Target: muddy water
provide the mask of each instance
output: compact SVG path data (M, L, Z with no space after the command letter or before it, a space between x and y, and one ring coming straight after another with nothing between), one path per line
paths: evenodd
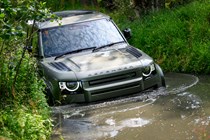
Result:
M53 108L53 118L55 121L53 140L65 139L66 140L113 140L111 139L120 140L187 140L205 140L210 139L210 103L209 105L210 97L207 96L210 95L210 76L200 76L198 77L191 75L170 73L166 75L167 88L154 91L148 91L134 95L97 103L87 104L75 104Z

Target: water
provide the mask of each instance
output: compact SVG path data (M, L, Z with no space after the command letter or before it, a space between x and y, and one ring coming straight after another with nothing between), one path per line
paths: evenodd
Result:
M210 90L210 76L203 76L197 77L192 75L169 73L166 76L167 88L154 91L148 91L134 95L111 100L104 102L100 102L88 104L75 104L53 108L53 119L55 120L54 133L52 137L53 140L65 139L66 140L113 140L111 139L120 140L175 140L205 140L210 139L210 108L209 103L210 97L208 97Z

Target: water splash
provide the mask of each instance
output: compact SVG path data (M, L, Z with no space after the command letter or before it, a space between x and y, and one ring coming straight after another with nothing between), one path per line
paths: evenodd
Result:
M190 88L196 85L197 85L198 81L199 83L199 78L193 75L183 74L177 74L179 73L175 74L179 77L182 77L184 80L183 76L184 77L188 79L191 79L189 84L188 85L185 83L182 84L177 87L173 87L171 90L167 91L166 90L167 94L175 94L185 91ZM181 81L177 81L178 83Z
M179 83L178 85L179 81L177 81L177 85L172 87L172 89L166 88L160 88L156 90L151 91L151 90L146 91L136 94L128 96L116 98L105 102L98 102L87 104L72 104L63 106L53 107L52 108L52 112L56 114L57 113L62 113L63 115L68 114L74 114L74 112L84 112L88 110L90 110L112 106L125 103L142 101L146 103L149 102L150 105L152 103L161 96L166 96L172 94L177 94L181 92L185 91L190 88L194 86L199 82L199 78L193 75L183 74L173 73L173 76L175 77L166 77L166 81L173 81L175 80L170 80L170 78L173 79L176 77L186 79L190 79L188 84L184 83L183 82L180 86ZM167 85L167 87L171 87L171 85ZM128 110L124 110L124 112L126 111Z
M114 117L117 113L119 115L128 114L128 112L137 112L143 108L150 106L160 97L170 95L176 95L173 101L176 105L181 107L184 106L186 110L189 108L194 109L199 108L201 102L196 97L189 93L185 92L188 89L196 85L199 81L198 77L192 75L182 74L174 74L174 77L166 76L167 88L160 88L157 90L149 90L144 92L129 96L116 98L105 102L98 102L87 104L74 104L56 107L52 107L53 114L60 114L62 117L61 121L63 125L62 128L62 132L65 139L72 139L76 140L83 139L98 139L106 137L109 138L113 138L117 136L121 131L127 128L140 128L153 123L155 120L155 118L147 119L141 118L142 116L135 117L129 116L125 119L118 119ZM179 77L187 79L188 80L179 82ZM187 102L181 100L182 98L187 99L189 104L182 105ZM185 115L181 115L183 120L187 120ZM114 106L122 106L118 108Z

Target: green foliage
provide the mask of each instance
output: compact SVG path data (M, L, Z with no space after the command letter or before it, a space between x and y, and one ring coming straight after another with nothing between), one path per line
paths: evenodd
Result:
M122 29L128 27L132 29L133 36L131 40L129 40L132 45L137 47L141 49L147 53L155 59L162 67L166 71L182 72L195 73L210 73L210 67L210 32L209 28L210 24L209 17L210 19L210 9L209 2L204 0L202 1L196 1L189 4L185 6L182 6L176 9L170 10L163 10L159 12L146 16L140 20L136 20L132 22L123 20L118 17L114 16L118 20L119 18L122 23L119 24Z
M1 5L0 14L0 37L3 39L8 39L13 36L21 36L26 32L23 30L26 23L30 20L41 20L44 18L50 17L52 15L48 12L50 11L44 7L46 7L46 3L42 2L38 2L37 0L16 0L18 1L2 0L4 1L0 1L0 7Z
M100 2L97 0L89 0L91 1L83 0L55 0L57 1L53 0L45 0L46 4L47 2L47 7L50 8L53 12L58 11L60 11L72 9L76 10L80 9L93 10L99 10L98 3ZM44 0L39 0L42 1Z
M49 136L51 131L46 131L47 129L51 130L51 126L48 124L51 124L51 120L42 117L44 116L37 114L32 114L30 110L29 112L27 109L28 108L23 106L19 108L17 108L9 109L5 111L0 111L0 112L3 117L0 118L0 124L1 128L0 135L3 135L10 138L17 140L25 140L29 139L34 140L46 140Z
M117 12L115 11L115 14L121 14L119 15L117 16L129 17L127 18L135 17L135 13L133 9L134 7L133 3L131 1L127 0L114 0L113 4L115 5L115 9L117 10Z
M192 2L194 0L165 0L165 7L168 8L174 8L178 6Z
M1 87L0 92L0 114L1 112L0 121L0 136L5 136L9 138L22 140L23 139L46 139L50 136L51 130L51 125L50 114L48 106L46 102L45 95L43 94L44 86L44 82L37 77L35 70L36 70L35 59L31 58L29 54L26 54L22 62L17 79L15 86L15 91L12 87L13 80L16 73L15 69L20 58L23 50L20 48L16 47L15 50L11 50L7 52L4 59L1 59L1 66L2 66L1 70L0 83Z
M26 51L25 46L30 45L30 40L33 36L35 32L28 32L27 36L25 30L28 20L41 20L47 17L53 17L45 7L45 3L39 2L35 0L20 0L16 1L8 0L0 1L1 10L0 8L0 103L0 136L7 137L13 139L40 139L44 140L49 138L51 131L51 124L49 108L46 102L45 95L43 94L44 86L44 82L37 77L36 72L36 60L29 55Z

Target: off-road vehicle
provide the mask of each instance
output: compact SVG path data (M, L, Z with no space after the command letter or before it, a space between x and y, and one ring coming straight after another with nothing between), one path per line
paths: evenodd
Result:
M36 22L36 28L38 29L37 40L38 41L32 44L37 44L37 57L40 76L43 76L47 86L46 90L49 101L54 104L56 101L68 103L77 102L89 102L131 94L140 92L150 88L157 88L165 85L164 75L161 68L153 61L154 60L142 51L128 44L127 39L131 37L130 29L125 29L122 33L110 17L101 13L93 11L86 11L78 10L76 11L64 11L54 13L62 18L59 22L47 20L43 22Z

